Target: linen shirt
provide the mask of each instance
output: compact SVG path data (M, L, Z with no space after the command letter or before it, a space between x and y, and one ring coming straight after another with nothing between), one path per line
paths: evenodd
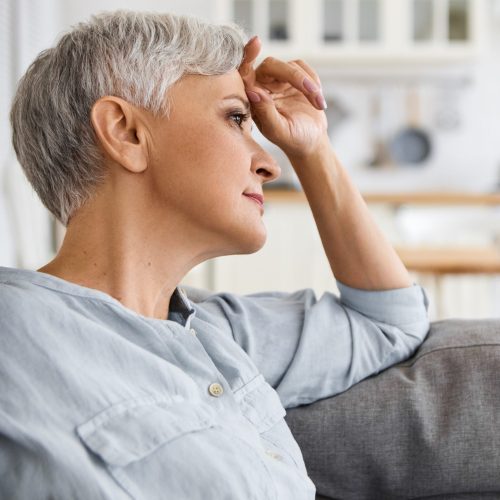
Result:
M285 500L315 500L315 487L307 473L301 451L285 421L286 409L336 395L363 379L409 357L423 341L429 330L427 293L419 285L384 291L369 291L352 288L338 281L340 297L327 291L318 299L311 288L290 292L272 291L242 295L225 292L215 293L191 287L176 288L170 302L168 318L163 320L143 316L127 308L109 294L36 271L0 267L0 499L62 499Z

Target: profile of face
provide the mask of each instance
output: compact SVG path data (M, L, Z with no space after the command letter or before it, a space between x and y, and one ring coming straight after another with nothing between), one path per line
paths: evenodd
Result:
M186 234L201 246L214 252L209 256L247 253L253 253L264 245L266 238L266 229L263 220L263 209L257 202L243 193L262 193L262 185L279 177L281 170L277 163L251 136L252 122L243 82L237 70L226 74L213 76L197 75L186 75L169 90L170 112L168 118L147 116L148 167L149 187L152 200L164 214L174 214L181 219Z

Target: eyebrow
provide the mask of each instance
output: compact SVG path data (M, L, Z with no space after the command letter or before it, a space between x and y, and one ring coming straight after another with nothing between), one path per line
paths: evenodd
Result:
M235 99L241 101L245 108L245 111L248 112L250 111L250 105L248 101L237 94L231 94L231 95L224 97L223 100L231 100Z

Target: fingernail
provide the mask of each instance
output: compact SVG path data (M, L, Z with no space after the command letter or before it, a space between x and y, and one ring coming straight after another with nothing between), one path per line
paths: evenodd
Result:
M316 102L319 108L323 109L323 110L327 109L327 105L323 95L319 94L316 98Z
M255 35L249 39L247 43L248 44L254 41L258 36L259 35Z
M312 81L307 78L304 78L303 85L305 89L309 92L313 93L318 91L319 89Z
M255 92L247 90L246 93L249 100L253 103L257 103L261 101L261 99L260 95Z

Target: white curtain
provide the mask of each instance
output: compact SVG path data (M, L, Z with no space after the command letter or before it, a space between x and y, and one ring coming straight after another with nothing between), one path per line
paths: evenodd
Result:
M0 103L0 265L33 269L41 266L54 256L53 228L53 218L43 206L27 181L16 159L11 143L11 135L8 117L11 102L17 82L38 53L54 43L60 27L60 0L0 0L0 71L1 77Z
M11 2L5 0L0 2L0 65L2 77L0 80L0 148L0 265L9 266L14 266L16 262L15 257L13 234L13 228L10 219L7 214L5 180L5 168L10 152L10 139L7 115L10 98L12 91L12 59L10 56L10 32L9 25L11 17Z

